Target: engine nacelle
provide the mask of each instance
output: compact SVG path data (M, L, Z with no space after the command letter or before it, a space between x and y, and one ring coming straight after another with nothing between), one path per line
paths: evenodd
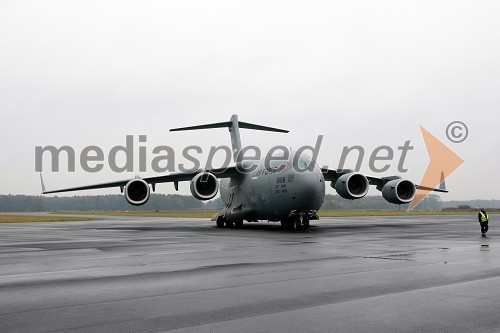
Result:
M369 185L368 179L363 175L359 173L355 172L350 172L352 173L345 174L339 177L335 183L331 181L331 186L335 189L340 196L346 199L358 199L362 198L366 195L368 191Z
M191 192L194 197L199 200L208 200L213 198L218 192L218 180L212 173L202 172L199 173L191 180L190 187Z
M408 203L412 201L415 195L416 191L415 185L411 181L402 179L396 179L386 183L382 189L382 194L385 200L390 203L397 204L404 204Z
M133 205L138 206L145 204L149 200L150 196L150 187L148 183L142 179L131 179L125 186L124 191L125 197L128 202Z

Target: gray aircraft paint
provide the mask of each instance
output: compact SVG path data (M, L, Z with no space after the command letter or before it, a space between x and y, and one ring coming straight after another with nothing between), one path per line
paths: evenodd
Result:
M443 188L434 189L412 183L398 176L385 177L381 178L363 175L348 169L321 169L315 160L321 141L320 137L315 147L306 148L314 152L312 157L303 153L304 149L299 149L298 153L289 152L281 158L270 152L258 161L244 159L239 130L241 128L285 133L289 131L238 121L237 115L233 115L230 121L172 129L169 131L178 131L220 128L229 128L235 166L220 169L188 171L153 177L131 179L92 185L76 187L52 191L46 191L42 180L42 190L43 194L102 188L119 187L130 204L142 205L149 199L151 190L155 192L156 184L160 183L173 182L177 191L179 181L189 181L192 195L199 200L207 200L213 198L219 191L225 206L222 211L211 217L218 227L236 225L241 226L244 220L251 222L260 220L279 221L290 229L308 227L310 219L318 219L317 212L323 203L325 194L325 181L331 181L330 186L336 189L337 193L347 199L360 199L366 195L369 185L374 185L388 202L396 204L407 203L414 199L416 187L441 192L447 192L442 181ZM256 167L247 173L251 166Z
M318 211L323 203L325 194L325 182L319 166L315 163L308 171L298 172L292 167L293 159L292 153L287 162L278 161L270 164L277 172L266 170L264 158L260 160L258 166L254 172L233 178L223 178L220 182L220 191L221 197L226 206L223 211L228 220L233 222L245 219L257 220L261 219L277 221L289 217L290 213L294 211L301 212ZM310 163L311 159L306 155L301 155L298 163ZM284 164L284 168L279 167Z

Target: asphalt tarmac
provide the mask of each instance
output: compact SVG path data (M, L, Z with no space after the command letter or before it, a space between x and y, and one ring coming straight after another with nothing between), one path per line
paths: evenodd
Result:
M247 224L241 229L218 229L205 219L106 217L101 221L77 222L0 224L0 332L270 332L500 332L500 228L496 224L499 216L491 215L490 230L487 238L481 238L477 216L460 216L335 218L315 221L308 232L285 231L273 223Z

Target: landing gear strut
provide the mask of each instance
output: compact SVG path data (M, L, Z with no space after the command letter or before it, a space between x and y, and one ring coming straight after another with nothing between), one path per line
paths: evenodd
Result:
M282 228L289 230L295 230L299 231L301 230L308 229L310 225L309 223L309 219L305 216L295 215L297 216L292 216L286 219L280 220Z

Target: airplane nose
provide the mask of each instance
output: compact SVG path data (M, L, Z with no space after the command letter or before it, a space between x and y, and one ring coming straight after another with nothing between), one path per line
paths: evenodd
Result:
M322 205L324 197L324 181L322 181L320 176L314 172L306 172L295 175L296 183L296 190L294 194L297 202L306 203L321 202Z

